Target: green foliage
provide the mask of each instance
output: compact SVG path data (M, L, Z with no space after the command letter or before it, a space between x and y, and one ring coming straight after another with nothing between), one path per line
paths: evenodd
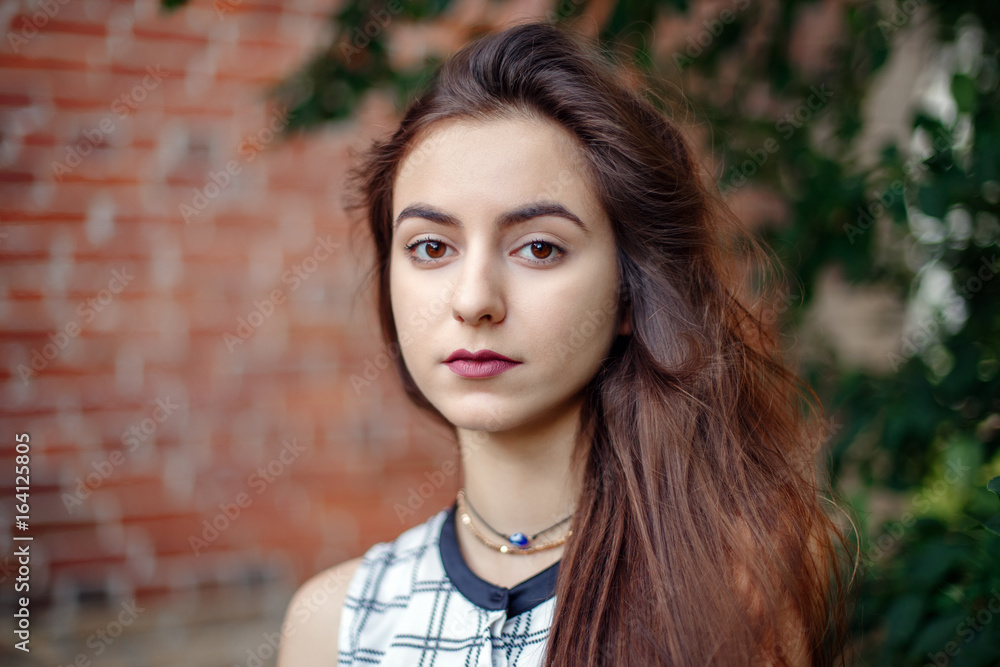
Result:
M383 90L392 93L397 108L403 108L416 91L425 83L430 73L440 62L440 58L427 58L413 69L400 71L392 66L386 41L388 36L386 28L394 21L427 22L437 18L449 7L449 0L392 0L388 2L346 2L331 19L334 35L328 48L312 57L300 71L272 90L271 94L289 107L288 132L305 131L327 122L348 119L368 91Z
M631 45L637 62L663 82L663 95L679 86L688 99L721 144L704 147L720 157L719 188L728 196L751 185L771 191L785 202L790 216L760 231L779 256L801 294L790 295L786 326L795 331L813 300L819 275L834 266L852 283L886 288L904 303L911 318L898 348L887 355L883 369L851 366L832 349L800 368L840 427L829 449L829 471L855 509L866 566L854 628L863 663L882 665L1000 665L1000 581L1000 516L993 492L1000 494L1000 278L1000 113L1000 4L992 0L913 0L896 3L845 3L839 11L844 34L819 70L806 70L790 50L802 16L826 3L805 0L782 1L768 14L760 3L733 0L731 19L694 25L686 45L659 62L653 55L653 27L659 14L689 12L686 0L618 2L600 31L601 38ZM348 118L364 95L373 90L389 91L401 110L440 62L434 57L402 72L392 67L379 16L406 23L435 21L448 7L447 0L400 3L345 2L333 17L334 40L272 93L291 105L290 133ZM911 120L919 151L890 141L877 147L875 164L860 163L856 152L865 127L862 105L893 55L897 36L925 17L940 46L952 53L946 87L955 116L917 108ZM763 85L784 110L778 115L757 113L746 104ZM548 19L567 22L585 9L585 0L556 0ZM734 62L739 74L730 89L719 85Z
M917 520L902 533L895 554L879 567L869 570L864 615L858 618L859 631L865 631L868 655L879 665L915 665L934 664L962 666L996 665L1000 653L1000 568L996 568L996 555L1000 545L1000 533L985 526L983 522L969 516L959 515L946 519L926 518ZM987 499L976 497L969 504L976 506ZM1000 513L995 513L986 523L1000 521ZM994 478L990 488L1000 487L1000 478Z

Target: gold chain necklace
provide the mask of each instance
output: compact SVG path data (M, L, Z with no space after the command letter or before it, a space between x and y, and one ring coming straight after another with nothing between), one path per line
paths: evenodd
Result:
M527 554L549 549L556 547L566 542L573 530L569 530L564 536L548 543L537 545L531 543L538 536L565 522L571 518L572 514L559 522L529 537L519 532L506 535L497 531L488 525L475 511L468 502L463 488L457 493L457 500L460 519L481 542L493 549L502 553L517 554ZM473 523L467 509L469 510L492 531L508 540L511 544L499 544L483 536Z

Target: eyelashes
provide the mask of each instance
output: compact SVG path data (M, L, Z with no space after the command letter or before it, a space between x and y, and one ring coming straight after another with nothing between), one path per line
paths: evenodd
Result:
M444 257L425 259L417 257L412 251L413 249L428 243L433 244L438 244L446 248L451 246L440 240L429 236L425 236L415 240L412 242L403 246L408 258L417 263L424 264L432 263ZM554 243L539 238L535 238L522 245L519 249L519 251L536 244L540 244L554 249L558 253L554 258L536 259L538 258L521 257L532 263L541 265L554 263L560 260L566 253L565 249Z

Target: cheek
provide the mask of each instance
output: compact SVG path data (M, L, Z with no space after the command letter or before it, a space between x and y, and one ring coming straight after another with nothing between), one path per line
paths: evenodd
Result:
M391 310L394 318L397 336L401 343L404 356L408 362L418 363L435 344L433 336L440 322L449 316L449 285L435 279L431 271L424 274L411 271L408 275L404 269L397 280L391 272L389 282Z
M399 272L393 267L390 272L389 287L391 309L394 317L398 336L402 338L405 333L413 336L414 328L412 323L413 314L416 310L415 287L411 281L399 278Z
M388 284L391 308L398 328L404 320L401 311L407 300L405 285L397 279L398 272L390 265L390 274Z
M603 356L613 336L614 322L614 296L613 285L581 280L567 284L563 289L548 291L535 290L525 298L524 320L533 331L529 339L536 341L538 347L569 350L576 355L592 355Z

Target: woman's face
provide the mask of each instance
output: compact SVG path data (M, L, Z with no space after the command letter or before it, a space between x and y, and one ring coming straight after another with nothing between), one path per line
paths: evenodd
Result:
M552 417L572 406L607 354L617 333L630 333L628 323L617 329L617 275L615 242L610 223L596 199L572 136L556 123L518 118L486 121L452 120L436 122L400 165L393 192L393 243L390 262L391 304L405 364L422 393L455 427L500 432ZM518 362L499 374L481 376L503 365L479 367L479 377L468 377L472 364L444 363L456 350L472 352L488 349Z

